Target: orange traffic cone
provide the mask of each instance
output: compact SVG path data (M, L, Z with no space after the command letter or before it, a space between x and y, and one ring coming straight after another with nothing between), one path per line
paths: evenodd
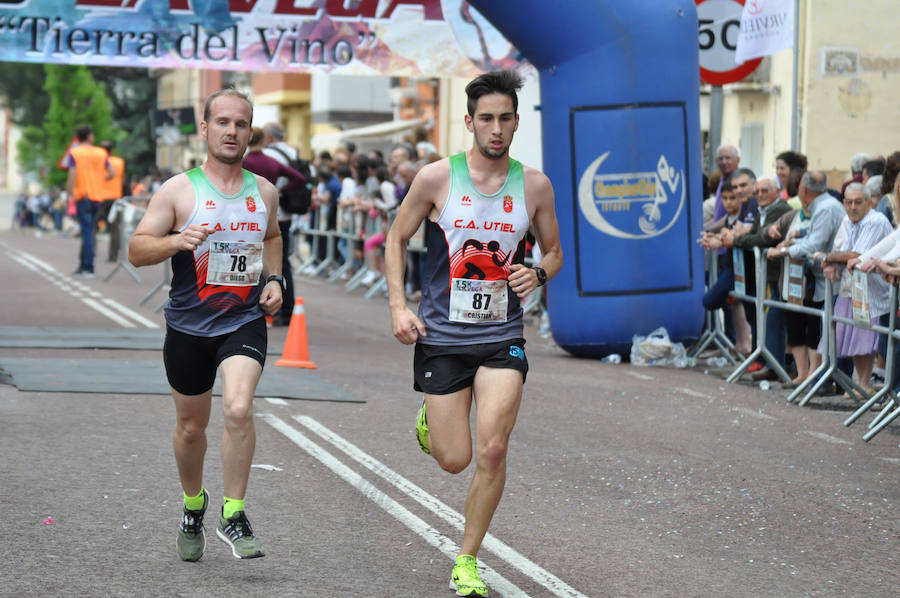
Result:
M317 369L316 364L310 360L305 318L303 299L298 297L295 302L283 351L282 358L275 363L276 366Z

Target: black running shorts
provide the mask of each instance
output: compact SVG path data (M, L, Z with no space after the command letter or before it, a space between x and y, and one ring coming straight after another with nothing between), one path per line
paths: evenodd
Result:
M414 358L414 390L432 395L443 395L453 393L473 385L475 374L480 366L502 369L513 369L522 372L524 382L528 369L528 364L524 349L525 339L520 338L499 342L473 345L451 346L428 345L420 343L416 343Z
M213 387L218 367L224 359L237 355L243 355L256 359L264 367L267 349L267 331L264 317L260 317L227 334L211 337L200 337L180 332L168 326L164 343L163 354L165 367L169 384L177 392L188 396L204 394Z

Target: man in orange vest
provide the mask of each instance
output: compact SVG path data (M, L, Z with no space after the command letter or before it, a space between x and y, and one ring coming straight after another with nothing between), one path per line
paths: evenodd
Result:
M99 207L103 202L102 191L105 181L113 178L115 174L104 149L93 144L94 136L90 126L82 125L76 131L77 145L71 148L66 159L68 169L67 190L76 202L76 213L79 224L81 236L80 262L74 276L94 278L94 228Z
M113 262L118 260L120 240L121 213L111 221L109 217L114 202L124 196L124 186L125 162L123 158L113 155L114 142L110 140L104 140L100 145L107 153L108 160L115 174L113 178L104 180L102 192L103 202L101 219L105 220L109 234L109 246L108 261Z

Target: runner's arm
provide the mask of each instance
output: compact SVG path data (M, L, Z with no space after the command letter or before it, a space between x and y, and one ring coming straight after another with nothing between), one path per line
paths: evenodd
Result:
M425 326L409 308L406 301L404 285L404 276L407 259L407 243L435 205L434 199L441 189L447 189L449 170L438 168L436 163L423 168L414 179L406 196L401 204L385 241L385 269L388 286L393 335L403 344L413 344L420 336L426 336Z
M554 194L550 181L543 173L530 168L526 170L525 187L526 195L535 207L535 211L532 217L532 228L541 250L542 258L538 266L546 271L548 281L558 273L562 266L563 259L555 210ZM537 275L533 269L520 264L512 265L512 272L509 277L510 288L522 299L538 287Z
M266 234L263 241L263 277L282 274L282 240L277 219L278 197L278 191L269 181L255 174L261 195L266 207L268 218L266 228ZM261 294L259 303L265 313L273 315L280 310L283 300L282 286L276 281L271 281L265 285Z
M180 196L193 193L189 180L185 175L179 175L166 181L151 199L146 212L139 223L129 244L129 261L136 267L160 263L182 250L194 250L205 240L212 231L204 227L192 225L181 232L170 234L176 227L176 200Z

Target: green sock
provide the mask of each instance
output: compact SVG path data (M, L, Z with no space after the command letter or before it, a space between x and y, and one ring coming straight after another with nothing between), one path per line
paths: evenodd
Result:
M223 518L227 519L231 519L237 511L244 511L244 499L235 499L224 497L223 512Z
M204 490L202 486L200 492L195 496L189 496L184 492L184 505L188 510L199 511L203 509L205 505L204 496Z

